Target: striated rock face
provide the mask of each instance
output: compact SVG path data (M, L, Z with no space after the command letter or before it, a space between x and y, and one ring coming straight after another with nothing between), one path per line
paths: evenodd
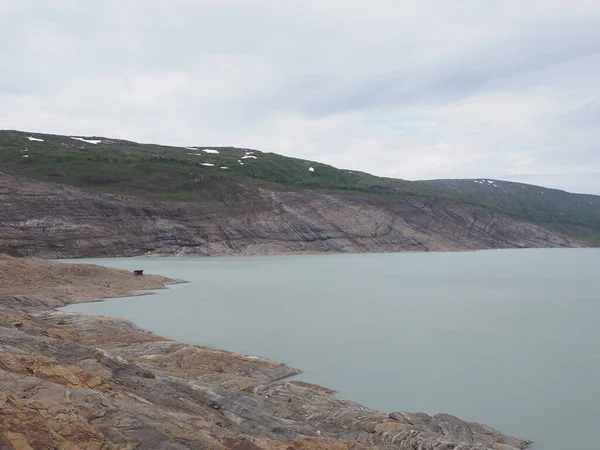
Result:
M540 247L577 247L581 243L533 224L472 207L447 203L429 198L402 197L397 195L328 194L312 192L283 192L247 187L243 193L201 203L158 202L132 197L103 194L0 174L0 250L15 256L35 256L48 258L155 255L198 255L265 254L313 252L451 251L496 248Z
M94 287L107 282L116 285L122 296L128 276L133 290L156 286L160 278L142 277L110 269L35 261L18 261L13 258L0 258L0 273L26 275L28 268L31 273L27 294L0 292L0 449L144 449L333 450L392 449L516 450L526 448L526 441L506 436L486 426L462 421L452 416L399 413L385 414L337 397L325 388L305 383L281 381L299 371L280 363L206 347L182 344L147 332L124 320L55 311L46 306L71 302L52 287L53 268L75 292L83 293L86 278L92 286L86 297L92 301Z

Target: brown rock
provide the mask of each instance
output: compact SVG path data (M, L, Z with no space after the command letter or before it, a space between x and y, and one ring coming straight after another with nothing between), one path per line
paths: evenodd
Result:
M452 416L396 413L389 416L335 396L325 388L307 383L278 381L298 371L280 363L206 347L188 345L168 340L141 329L128 321L51 310L48 306L74 300L68 296L62 299L55 290L57 275L84 298L95 299L107 292L94 292L97 280L114 279L119 292L126 292L131 287L139 288L138 277L92 266L68 267L64 264L5 258L0 260L0 266L33 284L19 289L26 294L14 295L8 287L0 300L0 449L73 450L159 449L163 450L240 448L270 450L354 450L371 449L458 448L465 450L509 450L525 448L527 442L504 435L484 425L464 422ZM88 276L92 287L88 293L85 288Z
M374 426L374 431L377 432L395 431L400 430L407 428L409 428L409 425L398 422L382 422L384 423L379 423Z

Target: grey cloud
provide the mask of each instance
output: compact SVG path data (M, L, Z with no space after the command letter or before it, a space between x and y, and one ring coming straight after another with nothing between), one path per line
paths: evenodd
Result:
M538 72L591 55L597 58L597 66L600 66L600 19L589 19L549 26L533 27L519 35L493 45L482 44L476 51L463 55L458 59L418 68L407 67L390 73L378 74L376 68L369 68L376 72L364 80L355 81L350 85L342 85L333 77L313 75L310 84L304 79L283 87L281 92L275 93L271 100L272 105L282 101L284 108L292 107L305 114L324 115L340 112L382 107L403 106L420 102L432 104L453 101L484 90L503 89L502 84L508 82L513 78L533 72ZM290 99L287 94L291 92L297 94ZM403 55L399 54L395 58L401 59ZM387 59L391 55L381 55Z
M377 173L412 178L444 178L466 176L529 177L536 182L600 192L600 177L593 177L600 167L600 142L597 73L600 66L600 6L586 0L567 0L485 2L470 0L447 2L420 0L401 2L385 0L339 2L328 0L217 2L206 0L137 1L133 0L64 0L57 2L25 0L17 2L0 2L0 117L2 127L61 133L100 135L176 144L212 144L250 146ZM428 126L405 126L416 116Z
M597 129L600 122L600 102L590 100L574 110L565 113L557 118L557 122L562 122L584 130Z

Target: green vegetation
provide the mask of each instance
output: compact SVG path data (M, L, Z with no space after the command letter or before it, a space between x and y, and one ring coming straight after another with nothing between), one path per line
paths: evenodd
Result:
M465 203L479 206L511 216L547 226L565 234L587 240L595 245L600 245L600 196L568 193L564 191L526 184L494 180L479 182L472 180L435 180L416 183L433 187L453 198Z
M230 147L212 147L210 152L203 151L204 147L187 148L155 145L103 138L85 138L101 140L98 144L87 143L64 136L34 134L35 140L27 139L31 134L15 131L0 131L0 172L106 192L143 196L166 200L195 201L226 198L243 194L246 190L264 187L275 189L307 189L325 191L352 191L362 193L430 197L448 202L466 203L550 227L560 232L586 240L595 245L600 245L600 197L574 194L524 184L499 181L483 182L472 180L441 180L416 182L378 177L363 172L339 169L325 164L247 149Z
M376 177L362 172L342 170L320 163L252 150L229 147L217 147L209 149L219 153L205 153L202 148L188 148L147 145L123 141L104 139L98 144L90 144L67 137L35 134L44 141L30 141L25 133L0 131L0 171L42 180L105 191L193 201L201 197L212 197L215 190L226 194L229 190L240 191L239 182L246 186L267 186L274 189L287 188L301 188L399 193L414 195L430 195L434 189L418 186L411 182Z

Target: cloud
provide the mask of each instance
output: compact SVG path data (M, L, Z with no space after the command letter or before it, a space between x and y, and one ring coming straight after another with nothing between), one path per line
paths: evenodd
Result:
M233 145L258 148L382 175L415 179L470 177L502 178L600 194L600 132L597 128L600 98L596 87L600 65L600 3L586 0L545 0L490 2L462 0L456 2L375 0L293 0L285 3L266 0L232 1L184 0L162 1L104 0L47 2L28 0L0 3L0 117L1 128L83 135L101 135L178 145Z

